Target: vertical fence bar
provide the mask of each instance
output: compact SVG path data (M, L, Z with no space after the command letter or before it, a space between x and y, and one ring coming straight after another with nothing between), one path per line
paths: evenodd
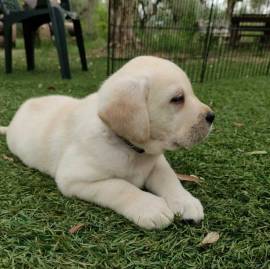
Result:
M266 69L266 75L268 76L269 75L270 67L270 58L269 58Z
M270 65L270 59L267 65L266 74L267 75L269 75Z
M202 58L203 58L202 65L201 73L200 78L200 79L201 84L204 80L205 72L206 72L208 56L209 52L209 44L211 29L212 17L213 13L213 9L214 5L212 1L210 12L209 14L207 30L205 38L204 46Z
M214 45L213 38L213 33L215 26L217 14L217 12L214 12L212 17L212 21L210 29L209 40L207 54L206 69L204 70L208 71L206 70L207 68L208 61L210 50L212 49L212 45ZM215 71L214 69L215 65L215 59L216 61L215 57L217 56L214 56L214 59L212 67L210 70L209 75L212 76L212 77L209 78L212 79L213 77L213 74ZM208 74L206 71L205 73L207 76L208 79ZM215 53L214 55L216 55ZM218 46L219 48L219 45Z
M109 0L108 12L108 16L107 37L107 75L108 77L111 73L111 61L113 61L113 60L110 54L111 50L110 48L111 38L112 37L111 32L111 1L113 0Z
M115 61L115 55L116 43L115 36L116 28L121 26L119 24L119 26L117 25L115 12L116 10L116 4L117 6L116 0L109 0L113 2L112 3L111 7L113 11L112 18L112 39L111 50L112 50L111 54L113 61L112 59L111 66L111 73L115 72L114 71ZM120 31L120 29L117 29L117 31Z
M266 75L269 75L270 63L270 59L268 56L268 63L266 65ZM267 2L267 8L266 6L267 10L269 7L270 1ZM267 40L267 42L270 42L270 40ZM265 48L267 49L267 45ZM269 53L268 51L268 55L269 57ZM269 30L270 32L270 27Z

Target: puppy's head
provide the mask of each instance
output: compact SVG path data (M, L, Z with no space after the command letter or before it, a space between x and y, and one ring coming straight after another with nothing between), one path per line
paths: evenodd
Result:
M99 91L99 116L116 134L123 137L136 145L144 148L147 153L154 154L160 153L164 150L173 150L179 148L188 148L198 143L208 135L215 116L209 107L201 102L194 94L189 80L186 75L178 66L167 60L149 56L141 56L130 61L108 79L104 83Z

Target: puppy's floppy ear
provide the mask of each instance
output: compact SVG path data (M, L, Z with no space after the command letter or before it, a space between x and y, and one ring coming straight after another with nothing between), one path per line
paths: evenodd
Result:
M99 91L99 108L98 115L115 133L134 143L143 144L148 140L150 136L149 117L147 107L147 99L148 93L147 80L143 78L134 79L134 78L129 77L120 79L109 78L103 85Z

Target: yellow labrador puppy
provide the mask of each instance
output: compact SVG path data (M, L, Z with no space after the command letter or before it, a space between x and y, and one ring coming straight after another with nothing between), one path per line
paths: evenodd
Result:
M175 150L181 148L189 148L202 140L209 134L214 117L213 112L194 95L191 85L186 75L178 66L167 60L149 56L141 56L130 61L104 82L98 92L81 99L62 96L50 96L30 99L21 106L8 127L1 127L0 132L7 135L7 141L10 151L21 159L28 166L37 169L54 177L60 191L66 196L79 198L112 209L142 227L147 229L164 228L172 222L175 214L180 214L183 219L190 219L197 222L204 218L203 208L199 200L195 198L187 191L183 187L163 155L164 150ZM141 191L142 186L151 192Z

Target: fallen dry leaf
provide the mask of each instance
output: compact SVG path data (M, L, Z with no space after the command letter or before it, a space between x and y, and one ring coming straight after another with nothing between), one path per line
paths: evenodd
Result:
M14 162L14 159L13 158L8 156L4 154L2 156L3 159L11 162Z
M53 86L51 85L47 87L47 89L53 91L57 89Z
M77 232L83 227L86 225L83 224L78 224L74 225L74 226L70 228L68 232L71 234L73 234Z
M243 123L235 122L233 124L234 126L239 128L244 127L244 124Z
M200 244L200 246L204 246L206 245L213 244L219 240L220 236L218 232L209 232L204 238Z
M263 155L267 154L267 151L261 150L263 151L256 151L248 152L245 154L250 156L251 155Z
M198 176L192 175L185 175L176 173L177 176L180 181L186 181L198 183L200 182L200 178Z

